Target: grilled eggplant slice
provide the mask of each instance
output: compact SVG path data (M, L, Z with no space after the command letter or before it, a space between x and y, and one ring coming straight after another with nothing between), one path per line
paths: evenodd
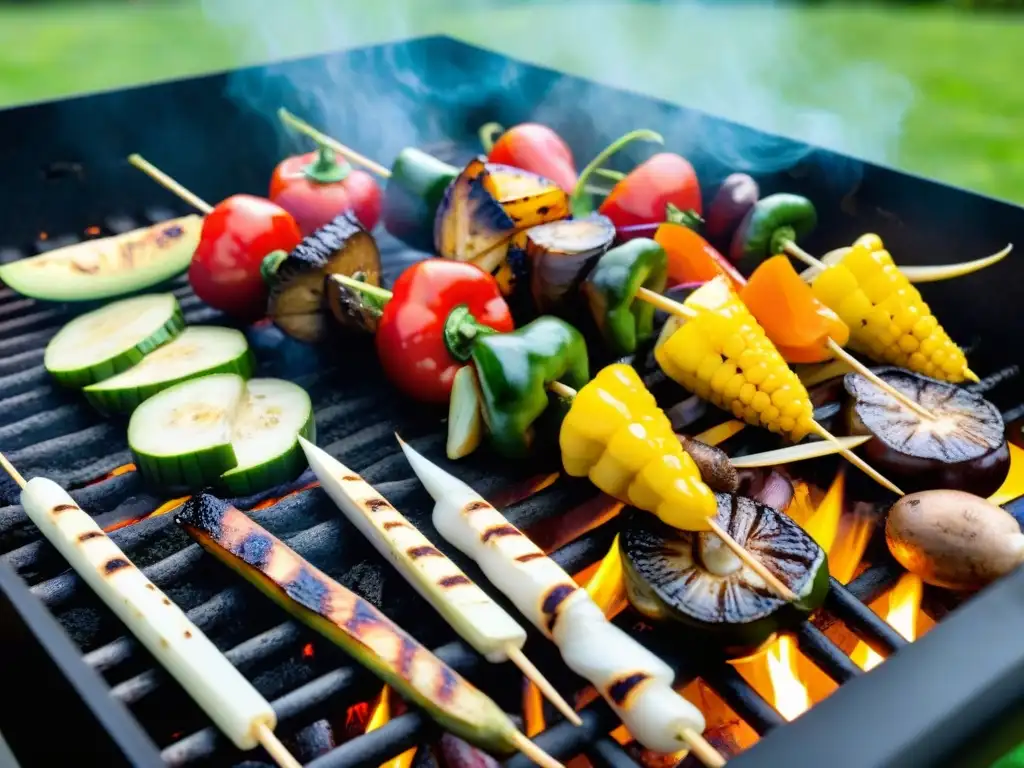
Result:
M797 625L823 603L830 583L826 553L791 519L774 509L750 499L719 493L717 522L799 597L792 604L780 598L737 558L712 534L675 530L646 513L633 513L620 537L620 549L628 598L635 608L650 619L673 619L713 636L729 655L743 656L760 647L776 633Z
M844 385L851 398L846 410L847 425L851 434L872 436L861 448L868 462L909 492L940 488L965 491L983 497L989 496L1001 486L1009 471L1010 457L1003 420L998 409L981 396L955 385L894 367L874 369L884 381L912 398L935 416L932 420L922 418L854 372L845 376Z
M239 510L210 495L201 493L188 501L175 519L202 547L246 579L295 618L331 641L393 688L407 701L417 704L445 729L481 748L504 755L516 750L518 732L503 710L374 607L320 571Z
M470 162L446 191L435 220L435 248L440 256L460 261L471 261L491 273L504 261L512 237L517 231L566 217L569 213L568 198L565 192L552 182L534 174L505 166L485 163L484 158L476 158Z
M299 340L310 343L322 340L328 328L324 292L325 277L331 274L353 275L360 272L366 282L373 285L380 285L380 256L375 240L360 224L350 210L309 235L281 262L272 278L269 306L269 315L285 333Z
M534 227L525 232L525 249L531 277L531 292L537 312L552 313L564 309L567 297L576 295L579 287L597 259L609 249L615 237L615 227L609 219L600 215L594 215L581 219L556 221Z
M325 288L327 304L333 318L341 328L361 333L375 334L381 318L384 302L367 293L352 289L329 274L325 279ZM362 276L359 272L352 276L361 280Z

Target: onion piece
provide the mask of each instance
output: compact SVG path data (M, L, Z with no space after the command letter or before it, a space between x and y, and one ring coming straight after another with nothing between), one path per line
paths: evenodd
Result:
M450 460L458 460L470 454L479 447L483 435L482 412L483 403L476 374L472 365L466 365L459 369L454 378L449 407L446 455Z

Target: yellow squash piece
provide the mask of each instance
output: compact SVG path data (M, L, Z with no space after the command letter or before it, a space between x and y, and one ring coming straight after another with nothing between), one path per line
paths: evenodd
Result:
M622 363L606 367L579 391L561 427L560 442L564 468L570 476L589 478L599 489L619 500L655 514L666 524L685 530L709 530L709 520L717 511L715 496L702 480L698 467L682 447L666 415L661 411L633 368Z
M897 267L877 236L865 234L839 262L831 265L813 279L812 288L816 297L836 312L852 331L849 347L879 362L891 364L956 384L973 377L964 354L943 329L917 290Z
M694 393L753 425L764 427L797 442L807 435L813 428L813 408L806 389L724 278L715 278L693 293L683 303L698 312L695 318L684 321L675 318L675 329L654 351L659 365L668 376Z

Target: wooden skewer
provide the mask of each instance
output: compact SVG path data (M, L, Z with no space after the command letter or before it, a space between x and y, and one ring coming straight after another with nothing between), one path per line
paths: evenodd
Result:
M523 672L524 676L538 688L545 698L549 700L564 717L575 726L582 726L582 721L577 713L521 650L513 645L508 645L505 649L507 657Z
M259 723L256 730L257 740L274 761L282 768L302 768L302 764L294 758L266 723ZM0 452L0 465L20 488L24 489L28 483L20 473L10 462L2 452Z
M175 194L205 215L209 214L214 209L211 205L146 160L140 155L136 153L129 156L128 160L131 164L151 177L162 186Z
M538 746L519 731L514 731L513 741L517 749L528 758L543 768L565 768L565 766Z
M384 179L389 179L392 175L390 170L377 162L342 144L335 139L323 133L285 109L281 107L278 111L278 116L285 124L315 140L320 144L326 146L350 162L364 167Z
M685 741L689 749L703 764L709 768L721 768L726 765L726 760L722 756L702 735L691 729L684 729L680 735L683 741Z
M780 597L788 602L795 602L798 596L777 578L770 571L713 519L709 519L711 529L723 542L742 562L759 576ZM548 390L560 397L567 400L575 398L577 391L561 382L556 381L547 385Z

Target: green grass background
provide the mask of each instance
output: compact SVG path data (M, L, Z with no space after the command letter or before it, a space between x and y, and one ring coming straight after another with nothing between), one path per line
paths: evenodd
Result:
M159 0L33 1L10 4L0 1L0 107L162 79L176 78L274 59L440 31L519 57L675 101L1024 204L1024 14L968 13L937 5L897 6L860 3L796 5L611 2L497 2L481 0ZM1024 766L1024 747L997 767Z

